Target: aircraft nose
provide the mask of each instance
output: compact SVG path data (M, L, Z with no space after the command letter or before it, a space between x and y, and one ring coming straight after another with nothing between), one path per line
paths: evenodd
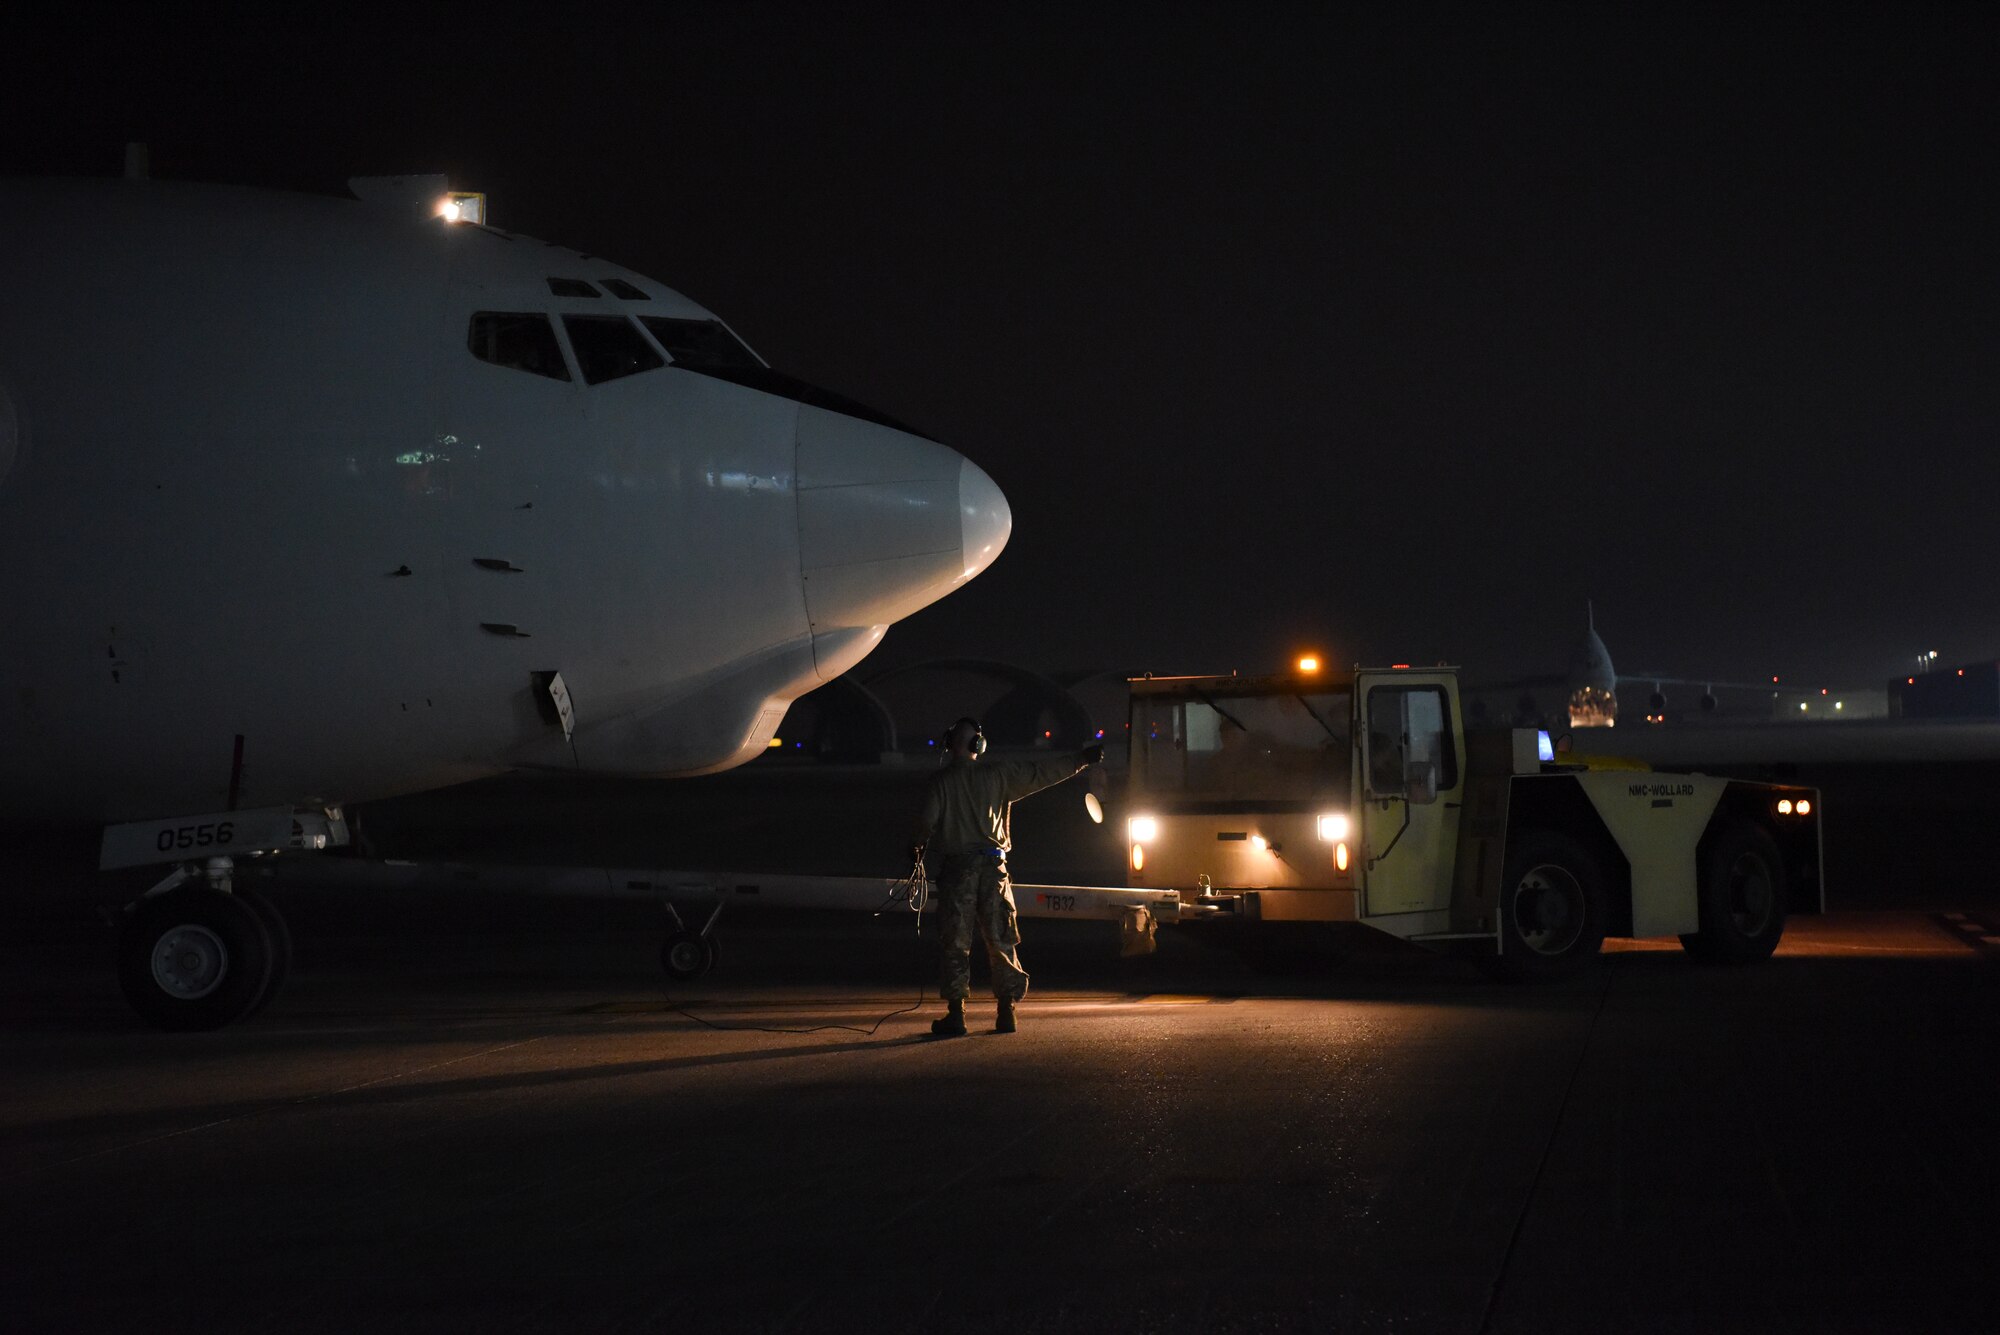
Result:
M1011 512L1000 489L985 472L950 448L900 430L804 404L799 411L797 473L801 568L808 615L815 638L854 628L874 631L934 601L987 568L1003 549L1011 529Z
M1012 516L1005 497L992 478L969 459L964 459L960 468L958 487L958 503L964 564L962 579L969 580L987 568L1004 548L1011 534Z

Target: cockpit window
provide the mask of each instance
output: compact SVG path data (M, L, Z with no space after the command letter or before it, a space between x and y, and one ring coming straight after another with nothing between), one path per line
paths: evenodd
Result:
M662 367L665 362L628 320L620 316L566 315L563 321L584 379L592 385Z
M573 278L549 277L545 280L552 294L559 297L573 297L598 298L602 295L588 282Z
M600 279L601 286L613 295L621 299L631 301L646 301L651 299L647 293L626 281L616 278Z
M641 316L641 321L678 366L688 369L701 370L716 368L762 369L762 363L718 321Z
M676 369L700 374L801 403L873 422L918 436L924 433L875 410L772 369L762 363L718 321L639 316L640 321L672 359Z
M541 313L477 312L471 317L468 342L472 354L482 361L563 381L572 379L549 319Z

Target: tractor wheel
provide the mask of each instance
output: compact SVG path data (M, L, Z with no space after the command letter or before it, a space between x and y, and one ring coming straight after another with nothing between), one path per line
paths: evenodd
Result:
M1556 831L1525 831L1510 850L1501 884L1500 923L1501 947L1490 970L1500 977L1518 981L1550 978L1573 972L1598 954L1605 934L1607 911L1606 876L1594 855L1574 838Z
M1784 859L1776 843L1766 831L1756 825L1737 823L1727 826L1714 837L1702 862L1699 892L1699 931L1680 936L1684 950L1697 961L1716 964L1754 963L1770 957L1782 936L1786 919Z

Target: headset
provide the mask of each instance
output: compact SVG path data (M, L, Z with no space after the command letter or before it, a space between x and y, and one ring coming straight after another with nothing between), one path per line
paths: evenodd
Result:
M969 726L972 730L968 748L973 756L983 755L987 749L988 743L982 727L979 721L968 716L959 719L950 726L939 740L941 745L948 754L955 738L962 728Z

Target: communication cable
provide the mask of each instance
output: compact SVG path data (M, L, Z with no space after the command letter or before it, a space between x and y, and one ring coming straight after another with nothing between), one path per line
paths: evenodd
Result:
M909 875L892 883L888 896L870 916L879 917L900 902L906 905L915 917L920 979L917 997L911 1004L886 1013L865 1028L855 1025L833 1023L803 1027L785 1027L719 1024L669 1002L668 1012L691 1020L711 1030L802 1036L826 1032L847 1032L873 1037L888 1020L922 1009L928 1000L928 971L923 949L923 913L931 888L922 857L916 859Z

